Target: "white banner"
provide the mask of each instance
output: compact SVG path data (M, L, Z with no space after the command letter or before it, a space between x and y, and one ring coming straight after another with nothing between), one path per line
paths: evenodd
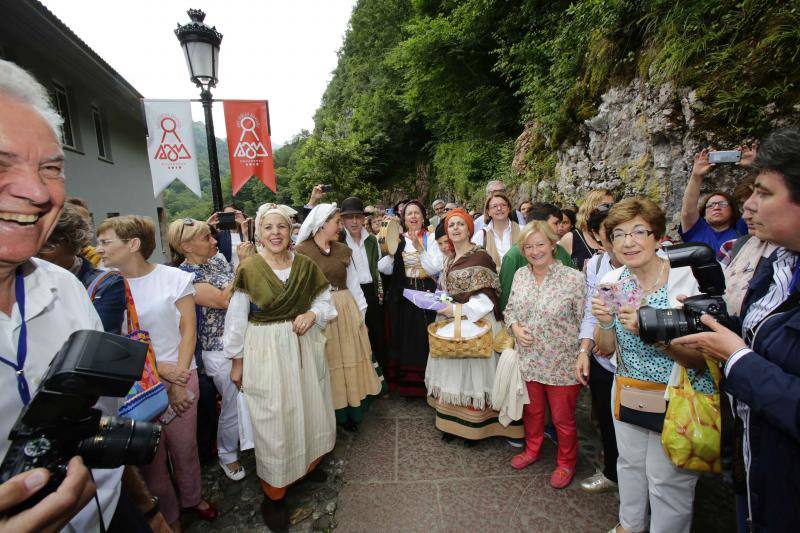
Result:
M197 153L193 134L190 101L162 100L143 100L148 134L148 156L153 184L154 194L156 198L173 180L178 179L199 197L202 196L197 166Z

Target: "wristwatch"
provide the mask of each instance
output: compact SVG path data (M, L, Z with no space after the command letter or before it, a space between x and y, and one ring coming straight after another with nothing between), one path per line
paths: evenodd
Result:
M159 503L159 499L155 496L151 496L151 508L147 511L143 513L143 517L148 521L152 519L157 514L160 512Z
M580 354L583 353L589 354L589 350L585 348L580 348L578 353Z

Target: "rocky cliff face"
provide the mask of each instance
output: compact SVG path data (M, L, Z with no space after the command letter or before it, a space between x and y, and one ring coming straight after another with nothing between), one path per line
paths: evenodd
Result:
M598 188L609 188L618 196L645 195L657 202L666 210L670 227L677 223L683 192L691 171L694 154L704 147L714 143L715 134L697 128L695 116L704 106L691 88L677 88L670 84L655 86L635 80L628 85L612 89L603 95L597 114L581 126L577 143L561 145L558 150L555 177L525 184L517 191L517 196L556 200L563 205L578 201L589 191ZM703 185L703 192L719 189L730 191L748 175L744 169L731 165L719 165ZM538 124L530 123L517 141L514 169L521 176L532 174L524 156L536 143ZM733 149L733 146L718 146L717 149Z

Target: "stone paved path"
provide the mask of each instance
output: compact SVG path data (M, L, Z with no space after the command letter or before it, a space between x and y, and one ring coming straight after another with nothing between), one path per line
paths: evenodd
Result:
M571 486L561 491L549 487L549 476L555 465L555 446L545 439L540 461L522 471L511 469L509 461L517 451L501 439L489 439L467 448L461 441L444 442L435 428L433 410L421 400L408 401L398 398L382 399L374 403L366 420L356 434L339 431L336 447L322 465L329 475L326 483L302 483L289 490L288 504L295 512L295 522L290 531L385 532L604 532L617 522L618 497L616 493L589 495L579 489L577 481L595 471L599 439L589 422L588 394L584 392L579 399L577 412L581 450L577 475ZM184 525L188 531L265 532L259 511L261 496L254 470L254 459L251 451L242 457L249 476L238 484L227 480L214 463L203 468L204 493L219 506L222 516L210 525L187 516ZM698 487L693 532L735 532L732 521L730 493L717 477L702 479Z

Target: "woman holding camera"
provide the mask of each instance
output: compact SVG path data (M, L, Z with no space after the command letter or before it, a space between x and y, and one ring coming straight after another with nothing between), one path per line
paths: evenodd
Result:
M161 440L155 457L151 463L141 468L143 476L152 494L158 497L163 515L174 531L180 531L180 508L194 511L203 520L214 520L217 516L217 509L202 498L199 461L196 437L197 417L198 378L194 357L196 326L193 275L173 267L147 262L155 248L156 228L151 218L133 215L107 218L97 228L97 250L107 267L117 269L127 280L142 330L148 331L159 374L166 386L171 406L178 415L170 423L163 426ZM180 492L180 507L167 466L168 454L172 464L174 477Z
M442 270L442 256L434 234L425 230L429 224L424 206L418 200L410 200L404 204L401 221L405 230L394 255L385 255L377 262L380 273L392 277L386 295L389 312L391 336L389 342L389 370L394 370L393 376L398 385L399 394L406 397L426 397L425 374L429 351L427 327L435 318L436 313L421 309L402 296L405 288L432 292L436 290L435 276Z
M202 221L187 218L171 222L168 232L171 261L181 269L194 275L195 303L200 314L198 318L198 340L205 372L212 380L222 399L217 428L217 450L220 466L229 479L239 481L245 477L245 472L238 458L239 436L238 430L237 397L238 390L230 378L231 362L222 352L222 339L226 311L230 299L234 274L233 267L218 250L217 243L208 224ZM235 251L239 262L253 253L253 243L245 242L239 244Z
M378 364L374 360L365 321L367 305L352 258L352 250L345 244L338 241L341 224L341 215L336 205L322 203L313 208L303 223L295 250L313 261L323 272L330 285L331 299L338 315L328 323L325 331L326 343L325 352L331 377L331 385L337 422L349 430L355 430L362 420L373 398L380 393L384 383Z
M336 432L335 419L325 352L325 338L322 332L328 321L336 317L328 282L323 273L309 258L289 251L292 209L284 205L263 204L256 215L256 239L261 245L258 253L242 261L234 281L233 293L226 315L223 342L225 356L232 358L231 380L244 392L253 426L257 472L265 498L261 506L262 517L270 530L282 530L288 526L289 513L284 503L288 486L308 475L311 480L324 480L324 472L315 469L324 455L334 448Z
M592 313L598 321L594 337L599 352L605 354L617 353L617 368L612 394L615 432L619 454L617 469L620 499L619 524L612 532L667 531L690 531L694 490L699 474L675 467L663 451L660 434L664 413L636 413L636 419L621 420L618 407L626 394L665 389L677 360L686 367L694 389L706 393L714 393L714 384L708 372L691 368L705 369L704 363L686 355L685 351L672 346L646 344L639 338L638 305L622 305L616 310L598 294L592 298ZM671 268L668 260L658 256L659 241L664 234L666 222L664 212L650 200L636 197L623 200L613 206L604 222L604 227L616 258L623 266L608 273L601 280L600 285L618 284L623 294L640 294L642 304L658 309L680 307L677 296L698 294L698 286L689 267Z

